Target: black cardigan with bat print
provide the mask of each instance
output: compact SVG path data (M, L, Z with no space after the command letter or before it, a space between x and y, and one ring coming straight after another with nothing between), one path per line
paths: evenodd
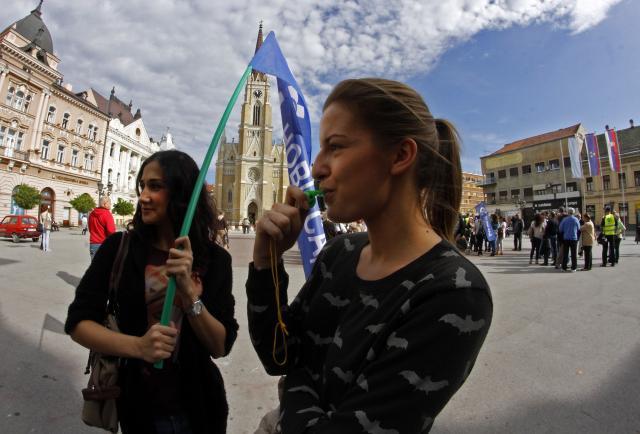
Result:
M286 375L281 405L281 425L283 433L356 433L391 434L428 432L438 414L469 375L489 329L492 316L492 300L488 284L478 269L448 242L443 241L407 266L380 280L364 281L355 272L362 248L368 243L367 233L336 237L323 248L306 283L292 302L287 304L288 277L281 263L278 267L282 311L288 334L285 342L278 339L274 355L274 328L277 322L275 291L270 270L256 270L251 264L247 282L249 330L252 342L267 372L272 375Z

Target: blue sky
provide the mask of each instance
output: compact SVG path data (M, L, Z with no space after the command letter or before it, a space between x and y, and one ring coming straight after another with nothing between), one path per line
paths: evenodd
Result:
M71 4L66 0L46 0L42 6L43 18L51 33L65 82L78 92L92 87L106 96L114 85L121 101L133 100L133 110L140 108L147 131L157 139L170 127L177 145L201 162L232 91L253 53L259 21L264 21L265 33L273 29L308 102L315 143L321 105L335 83L347 77L378 76L409 82L424 96L435 116L451 119L459 128L464 142L463 169L479 172L479 158L512 141L582 122L587 130L602 131L605 124L626 128L629 118L640 118L637 114L640 30L640 6L638 0L310 0L295 2L288 0L189 0L85 0ZM0 13L0 29L27 15L38 0L4 1ZM227 137L236 137L240 109L237 105L227 125ZM278 115L274 115L274 138L282 135ZM274 97L274 114L278 102Z
M448 118L456 124L464 140L463 169L480 173L480 156L488 154L515 140L566 127L581 121L588 131L603 132L605 124L619 128L627 128L630 117L640 122L640 8L639 2L625 1L611 8L608 18L589 30L576 34L548 23L514 27L499 31L482 31L471 40L446 52L430 73L411 78L408 82L421 92L435 115Z

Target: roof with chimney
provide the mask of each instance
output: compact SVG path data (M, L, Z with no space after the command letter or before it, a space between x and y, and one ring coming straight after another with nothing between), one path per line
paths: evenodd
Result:
M576 135L582 124L579 123L569 127L523 139L504 145L502 148L489 155L480 158L485 158L490 156L497 155L521 149L527 147L551 142Z
M623 158L628 154L632 154L637 156L640 152L640 127L632 126L625 129L621 129L616 131L618 139L621 157ZM596 135L600 157L604 157L608 155L606 139L604 133Z
M18 21L14 24L16 32L31 42L24 49L30 49L35 45L53 55L53 46L51 34L42 19L42 11L41 13L42 0L41 0L36 8L32 10L30 14Z
M115 86L111 92L110 97L106 98L94 89L92 87L90 90L95 100L96 104L101 111L108 113L111 118L118 118L123 125L126 126L138 119L142 117L139 107L134 115L131 111L132 107L132 101L126 103L115 96Z

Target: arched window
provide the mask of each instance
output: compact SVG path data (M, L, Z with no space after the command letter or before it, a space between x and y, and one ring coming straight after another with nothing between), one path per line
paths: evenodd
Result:
M115 143L113 142L112 141L110 149L110 153L109 156L112 157L114 156L115 150Z
M50 148L50 141L46 139L43 139L40 152L41 159L46 160L49 158Z
M70 114L68 113L64 113L63 116L62 123L61 127L64 129L67 129L70 118Z
M54 106L50 106L48 110L47 121L49 123L54 123L55 121L55 115L56 109Z
M24 102L24 99L25 95L23 91L20 90L16 92L13 107L19 110L21 110Z
M89 124L88 126L87 135L90 141L91 140L95 140L95 139L97 132L97 127L92 124Z
M76 134L80 135L82 131L83 120L78 118L76 126L76 131L75 129Z
M257 125L256 126L260 125L261 111L261 104L258 100L254 106L253 111L253 125Z
M10 106L14 96L15 90L16 89L12 86L8 88L8 90L5 103Z

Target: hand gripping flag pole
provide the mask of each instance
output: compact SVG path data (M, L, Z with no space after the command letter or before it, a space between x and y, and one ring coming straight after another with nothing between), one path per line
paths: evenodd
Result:
M219 141L227 122L232 109L240 93L252 70L252 66L249 65L238 83L218 125L203 162L191 196L179 235L181 237L188 236L194 216L199 196L203 187L206 175ZM174 301L176 285L175 277L171 275L167 288L160 323L164 326L168 326L170 321L171 310ZM163 361L159 361L154 364L157 369L162 369L163 365Z

